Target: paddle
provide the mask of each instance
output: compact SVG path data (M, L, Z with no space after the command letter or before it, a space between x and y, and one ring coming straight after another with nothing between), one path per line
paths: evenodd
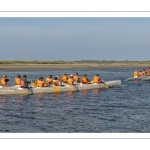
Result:
M60 88L59 88L55 86L53 86L53 87L56 92L60 92Z
M105 88L109 88L104 82L100 82L105 85ZM88 81L88 84L92 84L93 82L94 81L90 81L89 83Z
M104 82L100 82L103 83L105 86L105 88L109 88Z

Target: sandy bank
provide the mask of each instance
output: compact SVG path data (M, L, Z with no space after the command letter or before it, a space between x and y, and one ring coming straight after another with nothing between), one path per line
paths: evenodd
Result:
M36 69L36 70L41 69L67 69L84 68L123 68L140 67L145 67L146 70L149 66L150 68L150 64L26 64L28 65L20 64L10 64L12 65L1 64L0 66L0 70L23 70L27 69L31 70Z

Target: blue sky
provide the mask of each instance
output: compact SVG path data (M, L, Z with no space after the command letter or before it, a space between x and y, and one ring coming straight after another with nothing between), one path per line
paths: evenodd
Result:
M72 61L79 60L140 60L150 60L150 18L109 18L105 17L91 18L70 18L66 17L58 18L54 17L50 18L12 18L14 17L9 18L0 18L0 60L24 60L24 51L27 50L27 60L57 60Z

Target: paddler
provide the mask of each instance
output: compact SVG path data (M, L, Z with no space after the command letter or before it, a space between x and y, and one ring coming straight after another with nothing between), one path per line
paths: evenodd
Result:
M41 76L37 82L37 87L43 87L47 86L44 82L44 78L42 77Z
M52 75L48 75L50 76L46 78L46 83L47 85L51 85L53 80L53 79Z
M52 82L55 86L60 86L60 82L58 76L55 76L55 77Z
M27 75L23 75L23 78L21 80L20 87L23 88L28 88L28 84L32 82L27 81Z
M145 74L145 70L143 70L142 72L142 76L143 74L145 77L146 72Z
M147 71L145 71L145 76L148 76Z
M134 73L134 78L137 78L139 75L138 71L136 70Z
M75 73L77 74L73 77L74 81L74 82L79 83L80 82L80 78L78 73Z
M61 77L62 80L61 80L63 83L67 83L68 81L68 79L67 74L62 75L62 79Z
M16 85L20 85L21 81L21 77L22 76L18 75L17 76L15 79L15 83Z
M138 75L140 77L144 76L143 75L142 71L140 71Z
M3 75L3 78L1 78L1 85L3 86L7 86L8 85L8 81L9 81L11 80L7 78L7 75Z
M91 81L87 78L87 74L84 74L84 75L81 80L81 81L83 84L87 84Z
M68 79L68 85L73 86L74 85L74 81L72 73Z
M103 83L102 79L99 77L99 74L96 74L94 77L93 81L95 82L93 83Z

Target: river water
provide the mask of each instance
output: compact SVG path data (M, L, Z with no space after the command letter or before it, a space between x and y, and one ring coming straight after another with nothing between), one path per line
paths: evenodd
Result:
M0 73L1 78L3 74L7 74L7 76L11 78L10 85L14 85L14 79L18 73L21 75L26 74L29 80L33 79L37 79L41 76L46 77L51 74L54 76L56 75L60 76L65 73L70 74L75 74L77 71L81 77L85 72L91 80L95 74L99 73L101 77L104 81L118 80L118 79L122 81L121 86L106 89L88 90L81 91L51 94L18 95L16 96L0 96L0 132L17 133L86 133L141 133L150 132L150 81L127 81L128 78L133 76L134 70L142 70L148 68L98 68L86 69L80 68L82 69L64 69L42 70L21 70L23 71L15 70L1 70Z

